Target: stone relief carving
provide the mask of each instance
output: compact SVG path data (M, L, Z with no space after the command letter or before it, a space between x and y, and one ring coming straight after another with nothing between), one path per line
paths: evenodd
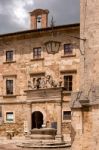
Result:
M50 88L61 87L62 86L62 82L61 77L59 81L53 80L53 79L51 75L45 75L47 76L39 77L33 77L32 81L28 81L28 88L31 89L39 89Z

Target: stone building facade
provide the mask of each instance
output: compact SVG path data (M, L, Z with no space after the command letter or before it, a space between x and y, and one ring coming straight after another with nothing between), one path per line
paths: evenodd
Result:
M80 58L80 78L81 76L80 83L80 91L76 93L73 93L72 100L72 129L74 134L72 134L72 150L78 150L76 149L83 150L98 150L99 148L99 66L99 37L99 1L97 0L94 1L90 0L91 1L84 0L80 0L80 36L82 40L80 40L80 49L82 50L83 54Z
M26 31L19 32L0 35L0 136L5 136L8 132L13 132L15 136L21 136L30 132L31 129L44 127L49 128L57 128L57 135L63 135L65 140L70 140L71 128L71 109L69 103L71 100L71 91L79 91L79 57L80 53L79 48L79 40L75 37L79 37L79 24L73 24L69 25L57 26L48 27L48 10L43 10L39 9L30 13L31 17L31 29Z

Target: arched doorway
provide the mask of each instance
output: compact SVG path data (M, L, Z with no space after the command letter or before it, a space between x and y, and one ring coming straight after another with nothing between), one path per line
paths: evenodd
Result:
M41 128L43 124L43 115L40 111L36 111L32 113L32 129L35 128Z

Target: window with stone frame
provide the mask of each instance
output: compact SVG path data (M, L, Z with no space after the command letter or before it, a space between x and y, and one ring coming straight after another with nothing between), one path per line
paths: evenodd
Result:
M13 51L11 49L10 51L6 51L6 62L9 62L13 61Z
M70 42L69 44L64 44L64 55L73 54L73 46Z
M9 95L13 94L13 80L11 79L7 79L6 82L6 94Z
M3 75L3 80L4 78L3 83L3 94L4 98L6 96L10 97L8 96L15 96L16 94L16 83L17 75L15 74L8 75L10 74L6 75Z
M9 122L13 122L14 120L14 113L12 112L6 112L6 121Z
M0 125L2 125L3 121L2 110L2 106L0 104Z
M67 91L72 91L73 87L73 76L71 75L65 75L64 78L64 90Z
M33 59L37 59L41 58L41 47L36 47L38 48L33 48Z
M71 111L63 111L63 120L71 120Z
M0 106L0 119L2 116L2 106Z

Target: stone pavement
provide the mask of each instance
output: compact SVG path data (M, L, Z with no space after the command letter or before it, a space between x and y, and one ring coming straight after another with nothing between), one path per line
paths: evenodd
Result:
M17 143L24 141L24 137L20 139L21 138L18 138L10 140L5 137L0 137L0 150L22 150L22 149L16 146L16 142Z
M20 150L22 149L15 146L17 145L14 144L0 144L0 150Z
M24 149L24 148L16 146L16 145L20 145L22 143L28 142L27 143L30 142L30 145L31 143L31 142L35 142L34 146L35 144L39 145L40 143L37 144L37 140L30 141L32 140L29 139L29 142L27 138L27 142L26 140L23 135L23 137L13 137L12 139L8 139L5 137L0 137L0 150L41 150L41 148L42 147L42 149L43 150L51 150L49 149L57 150L55 149L64 150L70 150L71 149L70 146L67 145L67 147L63 147L63 144L59 146L60 145L55 144L57 145L53 145L53 143L51 144L51 148L48 144L48 147L44 147L41 146L40 148L39 146L35 147L32 147L30 146L30 149L29 147Z

